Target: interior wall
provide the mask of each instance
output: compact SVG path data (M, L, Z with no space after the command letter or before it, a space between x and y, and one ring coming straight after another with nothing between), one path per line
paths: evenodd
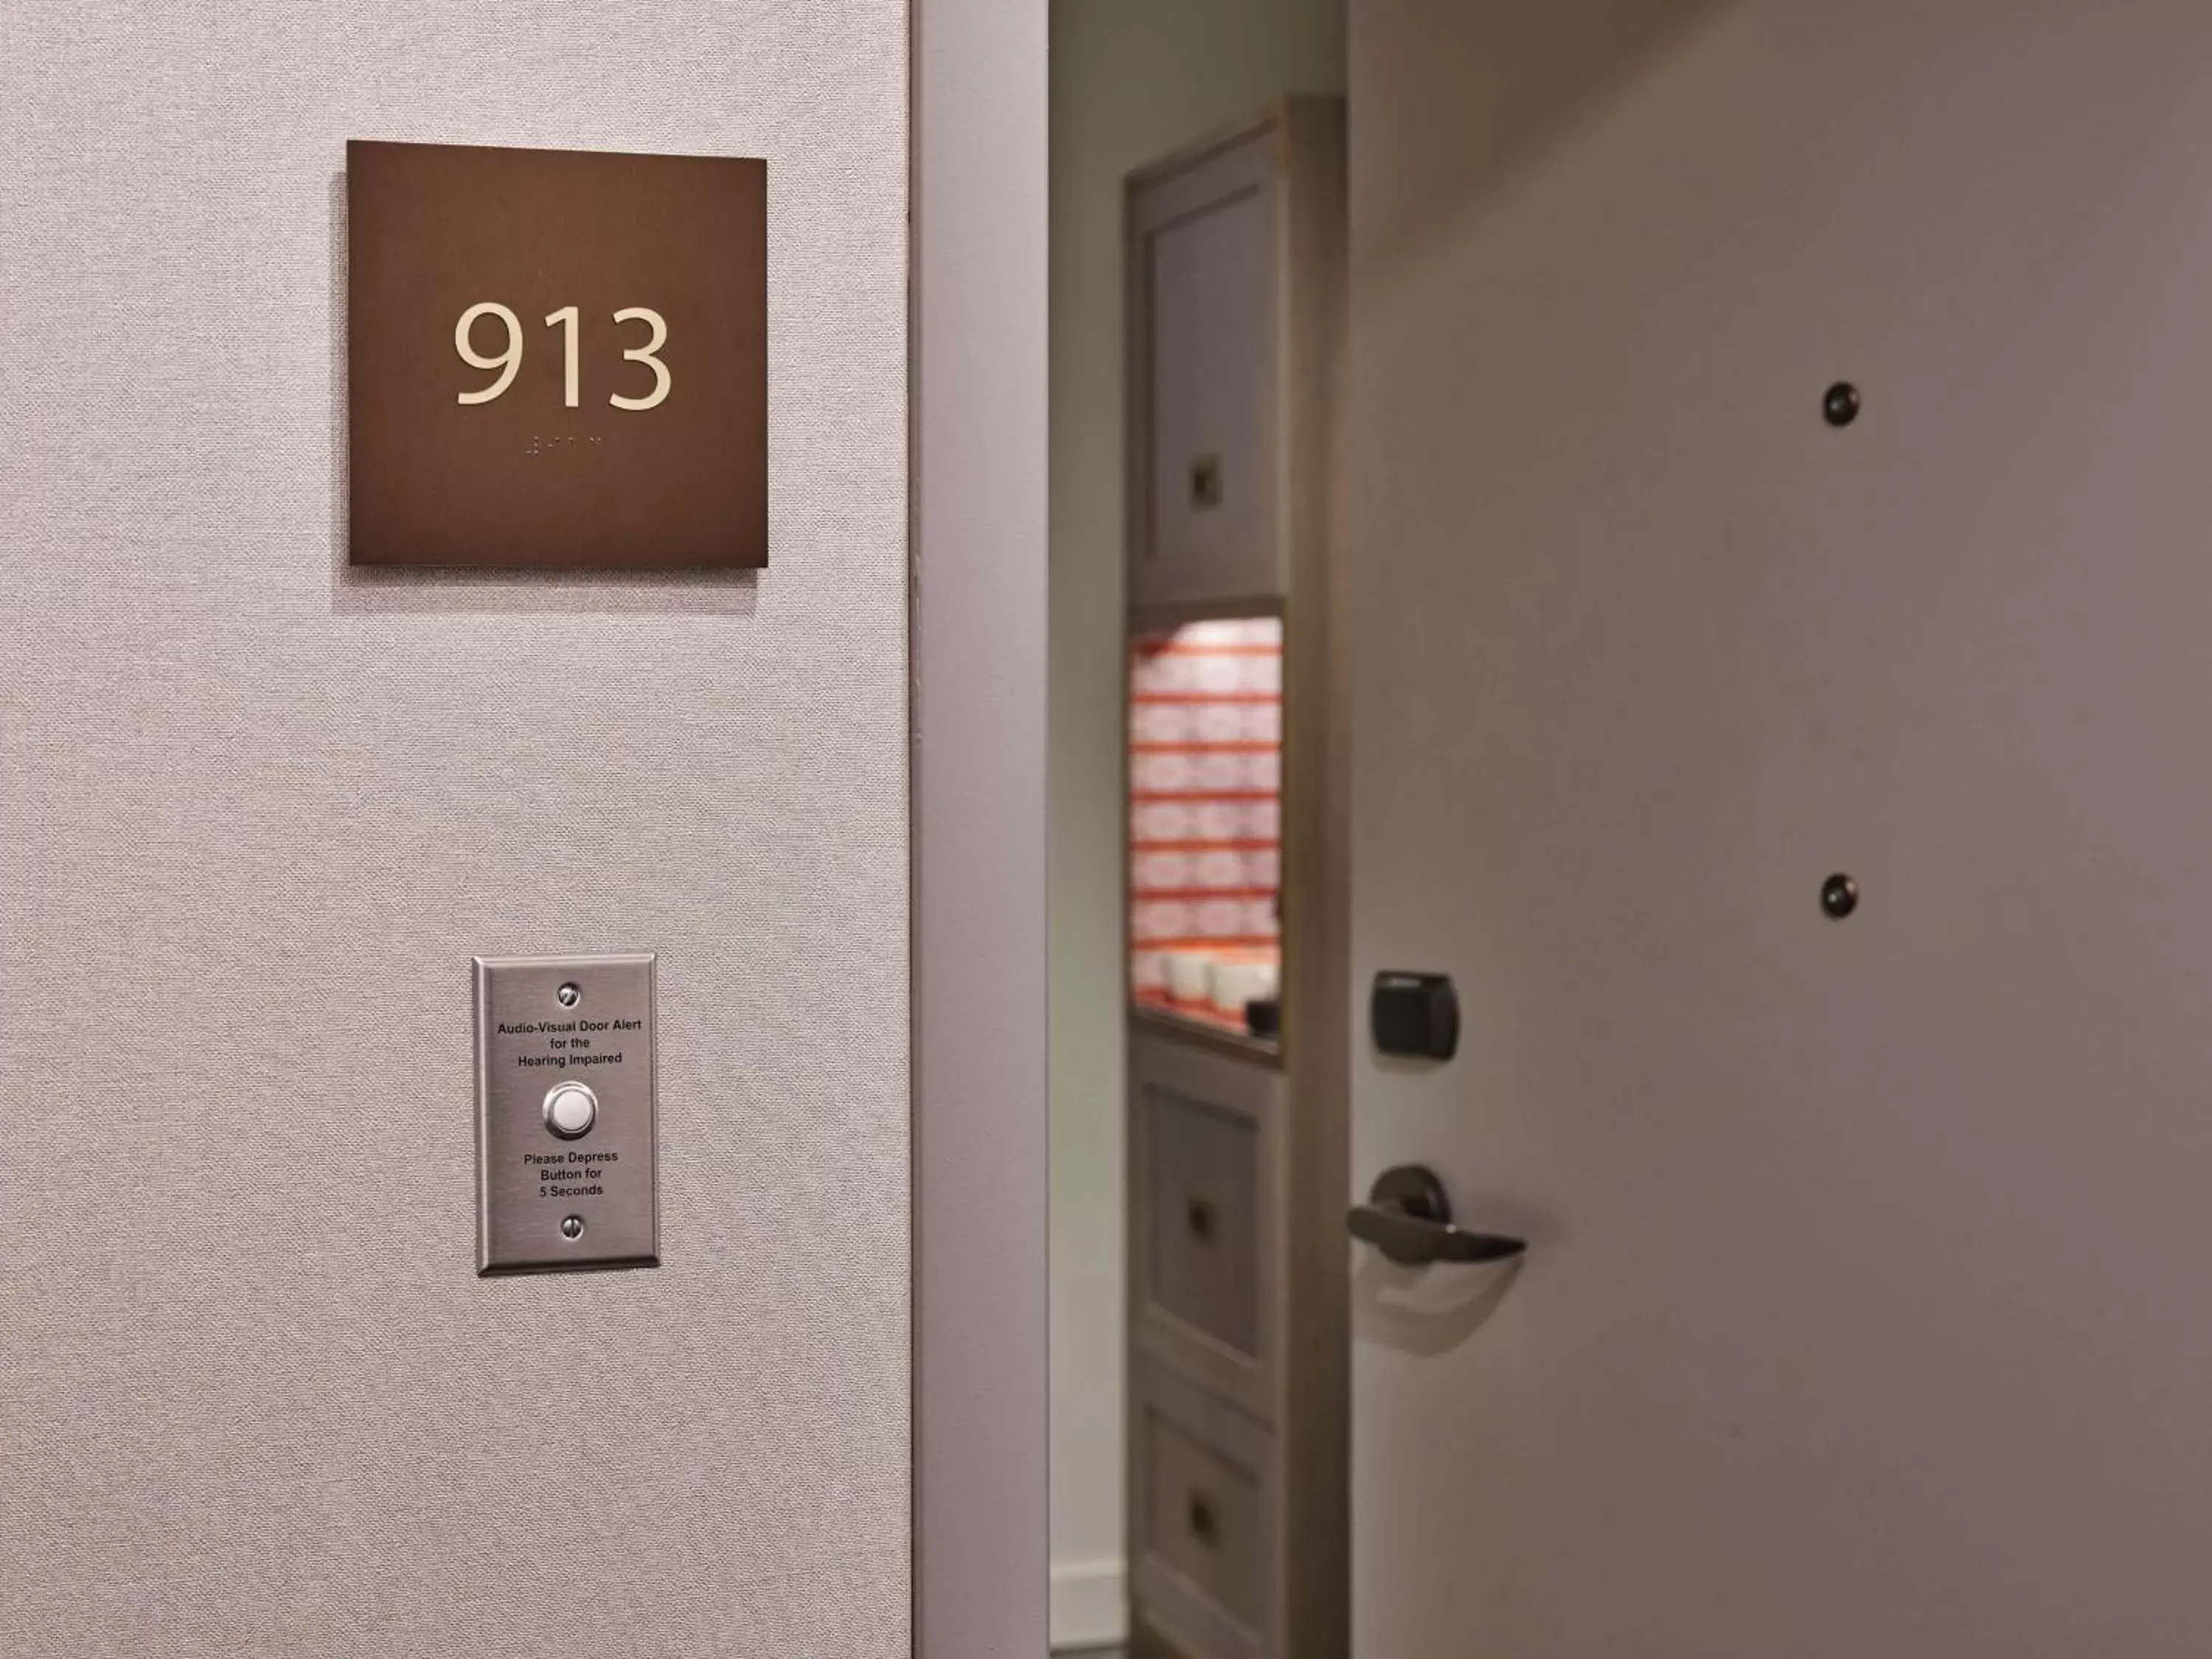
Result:
M1121 709L1122 521L1121 185L1127 172L1290 93L1338 94L1345 83L1344 0L1054 0L1051 14L1051 656L1052 1539L1055 1644L1114 1639L1123 1630L1123 1079Z
M0 1649L42 1659L132 1656L906 1655L910 1641L906 418L908 5L902 1L394 0L371 9L290 0L196 0L165 7L11 0L0 23ZM353 573L343 555L343 143L349 137L763 155L769 165L771 568L757 576L619 580ZM470 957L643 948L659 951L661 1256L658 1270L481 1280L475 1276Z
M913 789L915 984L913 1093L915 1601L913 1659L1027 1658L1048 1648L1048 1191L1036 1182L1048 1160L1047 852L1048 12L1031 0L914 0L913 18L913 713L917 766Z

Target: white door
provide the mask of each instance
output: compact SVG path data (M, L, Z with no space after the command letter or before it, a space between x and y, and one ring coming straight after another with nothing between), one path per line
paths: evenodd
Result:
M1356 1061L1355 1181L1418 1162L1440 1175L1462 1224L1529 1240L1518 1266L1401 1269L1360 1249L1355 1293L1355 1650L1359 1659L2075 1659L2212 1653L2212 12L2190 4L1353 4L1356 969L1449 972L1465 1017L1455 1060ZM1863 396L1855 422L1828 424L1823 392L1846 380ZM1854 876L1856 912L1826 915L1824 882Z

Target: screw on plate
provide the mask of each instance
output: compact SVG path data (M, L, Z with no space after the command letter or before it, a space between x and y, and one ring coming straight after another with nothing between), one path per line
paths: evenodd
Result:
M1823 415L1829 424L1838 428L1849 425L1857 417L1863 405L1860 391L1851 383L1839 381L1831 386L1823 396Z
M1850 875L1839 872L1830 876L1823 884L1821 891L1821 905L1824 911L1832 919L1841 920L1851 915L1857 906L1859 896L1857 883Z
M571 1214L564 1218L559 1225L563 1237L572 1241L580 1237L585 1229L585 1223L580 1216Z
M563 1007L575 1006L580 1001L581 995L580 988L574 982L565 982L556 989L556 999Z

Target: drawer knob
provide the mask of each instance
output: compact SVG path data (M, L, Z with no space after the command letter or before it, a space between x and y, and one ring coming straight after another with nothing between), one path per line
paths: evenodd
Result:
M1203 1492L1193 1492L1188 1496L1188 1522L1191 1534L1200 1542L1210 1546L1218 1540L1218 1522L1215 1509L1211 1500Z
M1219 507L1223 497L1222 465L1218 455L1208 453L1194 457L1189 464L1188 483L1190 504L1195 510L1206 510Z
M1218 1215L1217 1207L1212 1200L1202 1194L1192 1194L1187 1201L1186 1219L1188 1231L1194 1237L1203 1243L1211 1243L1216 1235Z

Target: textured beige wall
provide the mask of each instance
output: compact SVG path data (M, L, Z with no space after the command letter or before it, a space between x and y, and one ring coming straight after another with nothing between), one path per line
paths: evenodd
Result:
M1338 93L1345 81L1344 0L1054 0L1052 7L1051 456L1053 1541L1056 1640L1080 1640L1119 1628L1122 1547L1122 961L1120 655L1122 607L1121 184L1127 172L1288 93Z
M906 1652L908 1626L905 696L905 4L477 3L125 5L11 0L0 24L0 1650L12 1656L889 1656ZM773 567L756 580L360 580L342 566L340 171L348 136L765 155L771 175ZM480 1282L473 1274L469 955L612 948L660 951L663 1256L659 1271Z

